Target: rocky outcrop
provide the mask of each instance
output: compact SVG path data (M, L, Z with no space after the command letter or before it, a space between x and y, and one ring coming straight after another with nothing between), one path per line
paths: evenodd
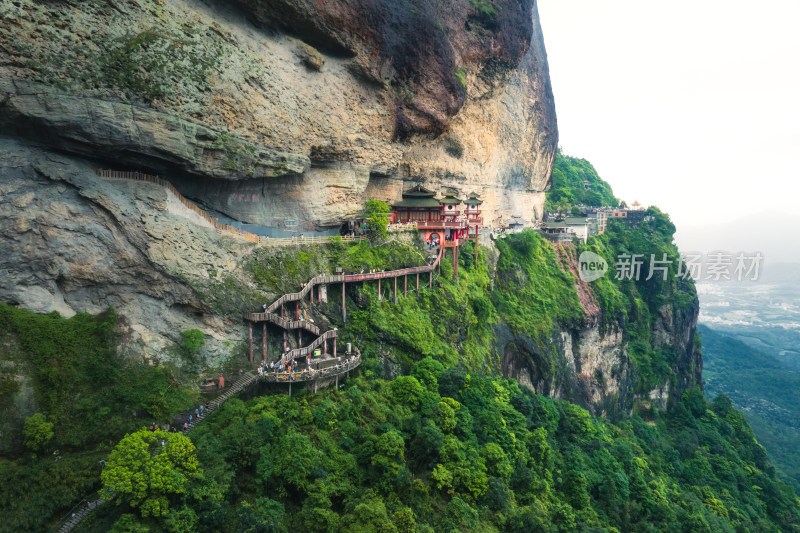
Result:
M686 389L695 386L702 386L702 355L695 345L695 335L700 303L696 298L688 307L678 307L669 302L661 306L652 324L652 348L656 350L665 349L675 355L671 365L672 375L652 390L643 390L640 379L628 354L628 337L625 333L629 325L620 317L603 317L590 283L581 280L577 268L577 254L572 246L556 245L556 251L559 262L574 278L576 291L585 313L583 321L556 330L546 342L513 332L508 326L501 324L495 328L497 352L501 355L500 370L504 376L513 378L538 393L569 400L586 408L596 415L615 417L620 414L630 413L637 403L643 408L665 409L678 400Z
M97 313L113 305L122 318L124 351L132 356L161 360L179 357L173 348L184 329L197 328L207 333L207 345L201 353L210 367L221 363L244 337L244 327L237 321L227 323L207 311L207 306L189 281L193 279L214 279L234 270L238 260L253 247L248 243L220 235L213 229L191 223L179 209L182 205L170 199L166 190L153 184L122 181L103 181L83 162L0 138L0 202L5 207L0 213L0 295L3 301L42 313L56 311L67 317L79 312Z
M5 132L108 165L166 175L186 194L234 218L247 222L279 226L287 220L298 220L301 229L329 228L361 212L365 198L397 199L407 180L421 178L431 187L453 186L483 194L487 224L500 224L514 214L529 220L539 216L557 143L555 115L538 15L532 1L494 0L343 2L314 3L307 0L237 0L238 10L228 4L191 0L123 2L103 1L43 3L22 0L0 5L0 126Z
M554 332L553 337L545 344L526 336L513 334L507 326L496 328L496 349L501 355L501 372L506 377L510 377L541 394L572 401L598 415L613 417L620 414L630 413L636 401L642 401L642 407L665 409L680 397L687 388L701 384L702 357L693 344L697 321L697 309L681 312L681 319L671 323L661 330L665 336L658 347L671 349L678 354L673 366L675 377L652 390L641 392L637 384L637 376L628 355L628 344L621 326L604 328L596 324L585 327L567 328ZM664 314L671 315L673 311L664 309Z

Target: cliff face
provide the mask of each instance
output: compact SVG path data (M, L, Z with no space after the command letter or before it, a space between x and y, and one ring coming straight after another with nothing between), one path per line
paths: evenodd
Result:
M312 2L308 0L239 0L232 4L189 0L37 3L23 0L0 6L0 128L10 134L108 166L137 169L168 176L181 191L230 216L243 221L281 227L286 220L296 220L307 229L333 226L361 212L365 198L397 199L408 178L422 177L430 187L454 186L483 193L488 222L496 224L515 214L530 220L539 215L557 143L556 123L542 36L532 0L457 1Z
M604 317L592 284L581 280L578 273L577 254L571 249L559 247L557 252L561 266L574 277L576 291L584 311L583 321L557 328L546 342L513 332L511 328L503 324L496 328L496 350L500 357L500 372L539 393L562 399L567 399L584 407L595 415L610 416L631 412L634 407L664 409L678 401L685 390L694 386L702 386L702 356L694 343L700 302L695 298L687 304L679 305L668 297L658 308L649 327L650 344L653 351L667 351L673 355L663 379L656 386L647 386L629 351L632 332L637 327L622 316Z
M237 261L253 247L192 222L191 215L164 188L146 183L100 180L84 162L0 138L0 202L4 207L0 212L0 297L3 301L42 313L57 311L68 318L77 312L99 313L112 304L123 318L123 346L125 354L146 359L168 360L179 355L172 348L184 329L198 328L207 333L208 346L202 350L209 366L217 366L245 336L245 327L238 321L228 323L208 312L208 304L187 279L215 280L235 270Z
M673 365L674 377L651 390L641 391L638 382L638 376L628 355L628 342L623 331L624 324L604 328L596 323L557 331L545 348L530 337L515 335L505 326L497 330L497 349L501 356L501 370L503 375L514 379L541 394L573 401L596 415L609 416L630 412L636 403L645 408L665 409L679 398L688 387L701 385L702 359L693 344L699 310L696 306L680 313L677 317L671 308L665 307L658 327L663 336L658 347L674 350L678 355Z

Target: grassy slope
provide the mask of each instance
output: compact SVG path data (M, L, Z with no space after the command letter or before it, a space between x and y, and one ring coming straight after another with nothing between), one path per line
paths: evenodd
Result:
M99 315L79 314L65 320L56 313L41 315L0 303L1 360L13 360L33 382L35 404L53 425L53 439L36 455L27 455L21 459L0 464L0 508L4 517L2 528L12 531L44 531L50 517L64 511L81 498L99 487L99 460L111 446L126 433L157 421L162 422L169 419L173 413L193 405L194 393L173 385L169 369L123 362L114 354L116 318L113 309ZM9 406L17 390L15 380L4 379L0 392L0 405ZM56 462L52 454L56 448L64 458Z

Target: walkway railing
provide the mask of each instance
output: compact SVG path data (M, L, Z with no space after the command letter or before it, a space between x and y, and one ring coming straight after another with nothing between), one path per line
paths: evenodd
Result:
M334 329L327 331L321 335L310 344L306 346L288 351L283 354L280 362L284 364L296 358L306 357L313 353L314 349L320 346L329 339L335 339L338 335L338 331L334 327Z
M409 231L418 229L418 225L416 221L410 222L389 224L387 227L387 231Z
M188 208L209 222L217 231L231 234L251 242L259 243L259 236L219 222L212 217L205 211L179 193L175 187L169 182L157 176L141 173L137 171L118 171L99 169L95 169L95 173L99 176L104 178L143 181L159 185L167 189L172 193Z
M366 236L305 236L301 237L282 237L278 238L268 237L260 237L259 244L266 246L283 246L321 244L328 244L335 239L339 239L343 242L358 242L366 239Z
M273 313L283 305L288 302L303 300L312 288L319 284L348 283L359 282L390 278L421 273L428 273L435 269L441 261L442 253L441 247L439 253L432 264L421 266L382 272L378 272L354 274L342 274L332 275L324 274L313 277L298 293L288 293L282 296L265 309L267 313ZM255 317L262 313L246 314L247 319L253 321L260 321Z
M59 533L68 533L96 508L105 504L107 500L100 497L99 492L96 492L91 495L87 496L77 504L53 527L52 531Z
M262 375L261 379L267 382L284 383L292 383L313 381L337 376L348 372L358 367L361 362L361 356L357 355L355 360L344 364L331 366L320 370L305 370L294 372L267 372Z
M243 315L245 319L254 322L258 322L267 321L277 325L285 329L295 329L302 328L316 335L320 335L320 330L318 326L312 322L300 319L298 320L287 320L271 312L267 312L263 313L251 313Z

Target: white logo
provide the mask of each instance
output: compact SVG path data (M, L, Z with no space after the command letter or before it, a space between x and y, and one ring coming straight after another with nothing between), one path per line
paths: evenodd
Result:
M580 278L585 282L591 282L604 277L608 269L608 263L604 258L593 252L589 251L585 251L580 254L579 261L579 268Z

